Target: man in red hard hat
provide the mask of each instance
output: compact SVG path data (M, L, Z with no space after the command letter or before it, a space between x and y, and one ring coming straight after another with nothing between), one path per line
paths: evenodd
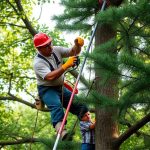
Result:
M79 54L81 50L81 48L84 44L84 40L83 39L79 37L74 40L75 44L74 46L70 48L66 48L59 46L52 46L52 38L47 35L44 33L39 33L34 36L33 42L37 50L37 54L34 59L34 70L37 78L38 92L40 97L45 104L46 104L50 111L52 123L58 133L60 126L61 126L64 115L63 107L67 108L69 100L70 100L71 92L64 87L62 92L62 90L64 76L64 72L69 68L73 66L77 63L77 56L73 56ZM74 101L71 106L69 111L73 114L77 115L79 119L89 110L86 106ZM65 128L64 128L61 135L62 140L64 140L67 136L67 132ZM68 57L68 59L64 65L62 59ZM63 92L63 97L62 99L62 94Z

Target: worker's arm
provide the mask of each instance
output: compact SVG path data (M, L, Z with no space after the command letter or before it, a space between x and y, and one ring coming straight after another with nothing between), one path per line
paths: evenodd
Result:
M62 66L57 69L53 70L55 71L50 72L46 75L44 79L47 80L54 80L58 78L69 68L75 65L77 60L77 57L75 56L71 57L69 57L69 58L66 62L66 63L62 65Z
M77 37L74 41L75 44L72 48L69 55L71 56L75 56L79 54L81 50L81 48L84 44L84 39L80 38L82 37Z
M48 73L45 77L44 79L47 80L55 80L59 78L65 71L62 67L59 68L53 71Z

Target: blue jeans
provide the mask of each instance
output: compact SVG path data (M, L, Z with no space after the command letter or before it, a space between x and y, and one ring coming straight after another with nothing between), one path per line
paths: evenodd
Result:
M54 87L50 87L40 86L38 87L39 95L45 104L46 104L50 111L51 119L54 128L57 123L62 121L64 117L64 112L63 107L66 108L67 108L68 104L69 101L71 96L71 92L67 89L64 86L63 90L64 88L63 93L61 86ZM80 119L88 110L88 108L84 105L77 102L73 102L70 108L70 112L73 114L77 115ZM62 92L63 94L63 101L62 98Z
M82 143L81 148L81 150L95 150L95 144Z

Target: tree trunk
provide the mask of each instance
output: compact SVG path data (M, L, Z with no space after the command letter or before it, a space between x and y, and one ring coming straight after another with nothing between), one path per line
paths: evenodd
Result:
M114 147L113 142L118 136L118 127L115 118L117 115L117 110L115 110L112 108L98 108L97 106L96 111L96 136L96 150L116 150L120 149L118 147ZM117 82L117 78L111 77L113 78L108 79L106 83L103 85L99 84L103 81L103 74L104 70L100 69L99 70L95 70L96 74L96 76L98 76L96 83L96 90L100 93L109 97L117 99L118 95ZM100 27L99 26L96 32L95 38L95 42L96 46L97 46L109 40L114 37L115 37L116 34L112 28L108 25L104 25ZM114 49L110 49L108 52L112 53L112 51L115 52Z

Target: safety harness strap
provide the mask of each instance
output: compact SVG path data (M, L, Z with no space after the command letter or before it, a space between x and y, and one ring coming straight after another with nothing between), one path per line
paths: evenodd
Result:
M58 58L56 54L54 52L52 53L55 59L57 66L61 63Z
M54 68L50 62L43 56L38 53L37 57L38 57L44 60L49 64L51 72L52 71L54 71ZM57 66L61 63L58 58L56 54L54 53L52 53L56 62Z

